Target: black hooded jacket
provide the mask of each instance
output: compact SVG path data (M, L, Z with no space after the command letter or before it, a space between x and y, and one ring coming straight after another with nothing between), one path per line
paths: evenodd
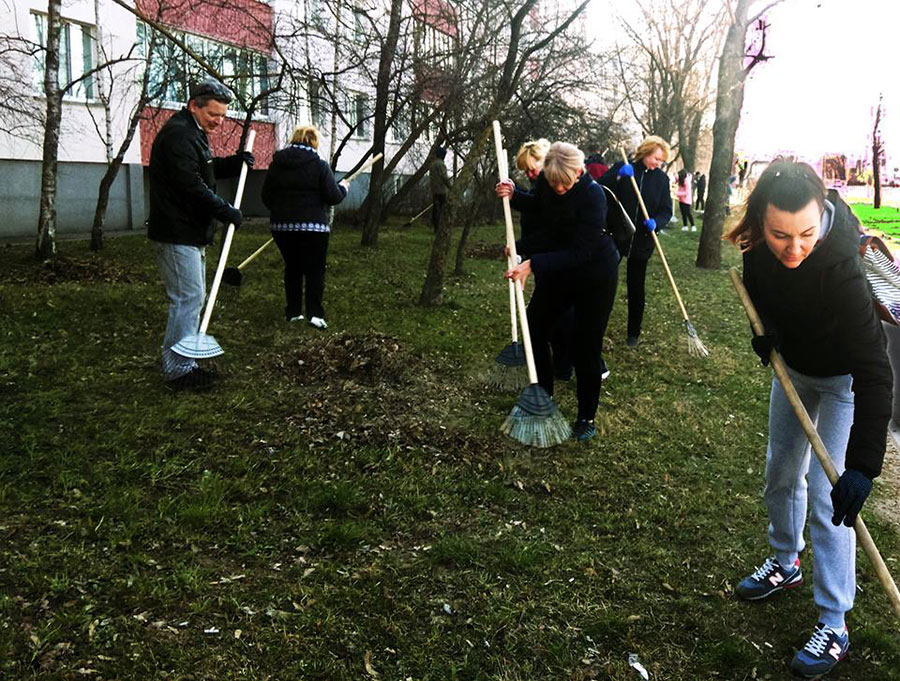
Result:
M887 426L891 415L892 395L892 370L885 350L885 339L860 262L858 222L848 207L833 191L828 195L835 208L831 229L799 267L792 269L783 266L763 241L743 255L743 281L768 333L774 333L777 347L787 365L801 374L820 377L850 374L853 380L854 414L846 456L846 468L858 470L873 479L880 473L885 450Z
M535 183L533 192L523 192L516 188L511 201L512 207L536 218L541 227L530 232L517 242L517 251L525 258L530 258L533 272L537 278L556 273L576 273L583 268L590 270L600 263L607 263L616 268L618 261L617 249L605 228L607 205L604 191L587 173L583 173L573 187L563 195L557 195L541 172Z
M292 145L275 153L265 178L262 190L262 201L270 211L272 223L295 223L328 224L328 206L339 204L346 196L347 190L337 182L329 165L311 148L304 145Z
M207 136L186 107L171 117L160 130L152 145L149 168L150 204L147 224L149 238L156 241L186 245L203 246L211 244L215 226L214 219L227 221L229 204L215 193L215 178L233 177L240 173L242 159L238 155L222 158L212 158Z
M619 160L601 177L600 182L614 192L636 228L630 251L628 256L637 259L649 259L654 249L653 238L644 226L644 218L630 179L626 177L618 179L617 174L623 163ZM668 176L660 169L649 171L642 161L632 162L634 170L634 178L638 185L649 216L656 221L657 228L663 229L672 217L673 207Z

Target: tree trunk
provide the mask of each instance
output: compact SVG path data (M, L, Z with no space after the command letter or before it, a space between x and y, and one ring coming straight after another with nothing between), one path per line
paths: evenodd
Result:
M373 153L384 152L386 138L388 98L394 57L399 39L402 15L404 4L403 0L391 0L388 30L381 52L376 83L376 96L373 127ZM377 246L378 232L382 217L384 192L383 187L386 176L384 172L385 161L382 159L372 167L369 182L369 190L365 201L361 245L366 246Z
M62 110L62 96L59 81L61 23L60 14L61 0L50 0L48 4L47 31L47 42L45 54L44 90L46 101L46 112L42 162L40 203L36 247L36 256L40 259L52 258L56 252L55 234L56 230L56 202L58 158L58 151Z
M881 189L880 166L880 159L881 153L880 144L876 141L873 145L873 208L878 209L881 207Z
M463 230L458 243L456 252L455 275L464 275L464 259L467 242L475 222L476 216L476 210L469 210L464 225Z
M713 150L707 185L708 192L696 263L698 268L717 269L721 266L721 244L724 227L728 185L732 170L735 136L739 125L744 93L745 70L743 65L746 30L746 3L742 0L737 5L734 20L727 33L719 63L719 70L715 120L713 128Z
M491 123L494 113L488 118L489 123L474 141L461 170L449 192L448 200L434 237L430 259L425 281L419 297L419 304L423 306L435 306L441 304L445 274L445 264L450 245L451 225L457 213L457 208L464 199L464 194L474 174L478 160L483 152L489 137L492 133Z

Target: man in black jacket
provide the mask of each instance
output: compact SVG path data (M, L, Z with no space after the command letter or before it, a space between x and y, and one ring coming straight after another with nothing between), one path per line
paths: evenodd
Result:
M163 373L167 388L201 390L212 388L216 380L215 374L200 368L193 359L183 357L172 351L171 347L186 336L197 333L200 313L205 296L205 247L213 242L214 219L240 226L242 213L215 193L215 177L236 177L244 161L253 166L253 155L246 152L223 158L212 158L207 135L224 121L231 95L224 85L213 79L192 85L188 105L169 119L156 136L152 147L149 166L150 208L147 222L149 238L154 242L169 304L167 325L162 348Z

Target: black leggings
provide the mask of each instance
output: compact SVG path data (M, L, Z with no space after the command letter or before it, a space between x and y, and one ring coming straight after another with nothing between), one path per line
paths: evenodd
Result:
M630 256L627 260L626 278L627 286L628 312L627 335L636 337L640 335L645 304L645 282L648 259L640 259Z
M323 302L327 251L330 234L326 232L300 231L272 231L273 237L282 254L285 263L284 278L284 287L286 299L285 316L289 319L303 314L304 288L304 279L306 284L305 300L307 318L316 317L324 318Z
M683 224L683 226L687 226L689 223L692 227L694 224L694 220L691 209L691 204L679 202Z
M538 282L528 306L528 319L539 384L552 396L554 385L554 370L550 347L551 335L560 318L574 307L574 329L572 337L572 362L575 372L579 419L592 420L596 415L602 381L602 343L614 301L617 282L617 268L613 265L593 263L586 275L573 277L559 276Z

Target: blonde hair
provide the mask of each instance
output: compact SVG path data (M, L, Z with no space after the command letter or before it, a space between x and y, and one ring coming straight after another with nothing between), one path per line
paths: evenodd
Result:
M528 141L521 146L516 157L516 165L518 169L525 171L533 167L537 164L543 162L551 144L545 137L540 139Z
M551 185L559 183L569 184L577 179L584 167L584 153L575 145L564 142L554 142L548 150L544 160L543 173L546 179Z
M318 150L319 142L319 132L316 126L296 126L290 138L290 144L304 144Z
M664 161L668 161L671 151L670 145L662 138L656 135L652 135L645 138L638 147L634 156L634 162L638 161L655 152L658 147L664 151Z

